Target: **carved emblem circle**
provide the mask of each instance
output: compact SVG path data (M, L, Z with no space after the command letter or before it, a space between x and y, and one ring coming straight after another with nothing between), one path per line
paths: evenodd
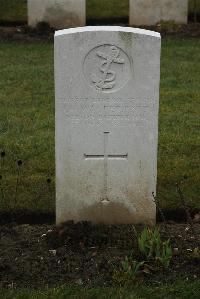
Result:
M106 44L93 48L86 56L84 62L84 74L86 79L90 86L94 88L98 91L106 93L114 92L124 87L130 78L131 72L131 66L129 58L127 54L120 48L114 45Z

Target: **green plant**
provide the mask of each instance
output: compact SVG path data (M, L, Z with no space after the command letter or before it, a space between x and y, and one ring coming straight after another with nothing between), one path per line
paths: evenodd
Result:
M159 232L157 228L156 228L153 230L149 228L145 228L142 232L140 236L138 238L138 244L140 252L145 256L148 260L153 257L154 253L156 255L160 255L158 251L160 248L160 244L161 242Z
M141 269L145 262L144 261L140 262L133 260L131 259L133 258L129 258L126 256L124 260L124 261L121 262L121 265L119 270L115 270L113 276L114 280L121 284L127 284L133 282L136 278L140 272Z
M138 246L140 251L145 257L148 261L150 260L154 260L160 264L165 268L168 268L171 260L172 258L172 250L169 239L166 241L162 241L161 238L159 230L156 226L154 229L146 228L142 231L141 235L138 238Z
M193 234L195 235L194 225L193 220L191 216L190 209L188 205L184 195L182 191L179 183L176 183L176 188L177 192L179 195L181 202L182 205L184 210L185 210L187 218L187 222L189 223Z
M200 248L198 247L194 248L188 255L188 258L193 261L198 262L200 262Z
M172 249L170 245L170 241L168 238L168 240L163 242L162 245L162 249L161 254L160 256L156 256L156 258L165 269L169 267L171 259L172 259Z

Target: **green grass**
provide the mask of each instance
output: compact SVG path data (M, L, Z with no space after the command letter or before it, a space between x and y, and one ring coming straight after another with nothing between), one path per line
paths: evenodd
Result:
M52 210L54 206L54 188L53 183L49 185L46 183L46 179L54 174L54 94L53 71L53 44L1 44L0 49L0 59L1 63L0 72L0 97L1 101L0 120L0 147L6 151L6 155L2 162L2 172L3 178L1 182L4 186L5 192L4 208L8 208L10 199L11 206L15 209L15 188L17 177L17 167L16 161L20 159L24 160L21 169L21 181L23 181L23 186L19 183L19 200L16 204L16 206L32 209L47 210Z
M129 0L86 0L87 10L87 18L92 19L109 18L128 17L129 9ZM26 22L27 18L27 0L0 0L0 21L21 21ZM194 9L194 0L189 0L189 13L193 13ZM197 10L200 14L200 1L196 0L197 2Z
M194 13L195 6L196 4L196 10L199 14L200 12L200 1L198 0L189 0L188 5L188 9L189 13Z
M200 40L191 40L169 39L163 41L161 67L160 111L159 124L159 141L158 164L158 195L162 202L162 206L169 208L178 207L178 201L175 192L175 183L181 180L184 176L188 176L183 185L185 194L193 203L193 207L200 208L199 197L200 166L199 151L200 142L199 131L200 95L200 70L199 65L200 57L200 53L198 49L200 46Z
M87 18L90 19L94 19L98 20L102 18L128 18L129 12L129 0L99 0L87 0L86 3Z
M0 21L19 22L26 22L27 18L27 0L0 0Z
M149 296L154 299L200 299L200 281L192 282L184 281L182 282L177 282L173 284L169 284L153 286L146 286L141 284L133 286L132 288L128 287L118 288L120 287L112 288L108 287L100 288L87 288L76 286L64 286L59 288L43 290L42 291L26 289L28 290L2 290L0 297L2 299L47 299L45 298L52 299L65 299L63 298L72 299L109 299L142 299L149 298Z
M24 44L6 43L0 45L0 150L6 150L6 156L0 160L2 167L1 173L3 177L0 181L1 186L0 191L0 210L24 208L34 211L54 211L55 194L54 181L55 166L54 161L54 100L53 65L53 44L47 43ZM180 204L175 189L175 183L187 175L183 185L185 195L190 199L192 208L200 208L199 191L200 172L199 167L199 148L200 144L199 129L200 97L200 69L199 65L200 57L200 39L164 39L162 43L161 78L159 129L158 175L158 196L164 208L178 208ZM23 159L23 164L20 168L20 177L17 195L15 197L18 172L17 159ZM50 177L53 183L48 184L46 180Z

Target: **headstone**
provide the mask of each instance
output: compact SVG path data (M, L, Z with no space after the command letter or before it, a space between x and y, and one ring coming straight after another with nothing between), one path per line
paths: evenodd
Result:
M163 0L130 0L129 3L129 24L132 25L154 25L160 22L161 16L161 3L159 3Z
M79 221L87 220L96 223L142 223L151 224L155 223L156 209L152 194L156 192L158 115L159 97L160 59L160 33L139 29L111 26L98 26L64 30L55 32L55 77L56 99L56 218L57 224L70 220Z
M187 24L188 16L188 0L162 0L162 12L161 10L162 21L173 21L178 24Z
M130 0L130 8L129 21L130 25L155 25L162 21L169 21L174 22L178 24L187 24L188 4L188 0Z
M71 27L84 26L86 21L86 15L85 0L75 0L77 1L71 0L28 0L28 22L29 26L33 27L37 26L38 23L42 22L46 22L52 27L58 29L67 28Z

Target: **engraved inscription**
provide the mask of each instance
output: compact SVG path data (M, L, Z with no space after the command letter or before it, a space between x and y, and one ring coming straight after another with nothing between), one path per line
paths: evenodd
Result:
M101 200L102 204L103 203L109 202L108 195L108 160L111 159L115 159L120 160L124 159L127 160L128 158L128 153L122 154L109 154L108 151L108 137L110 132L103 132L104 134L104 153L102 154L84 154L84 156L85 160L96 159L102 159L104 163L104 194L102 199Z
M103 92L113 92L122 88L127 82L130 79L131 71L130 61L127 55L123 50L118 47L114 45L102 45L91 50L87 55L84 62L84 71L86 80L98 91Z
M92 73L92 81L97 89L101 90L106 89L111 89L115 86L116 82L116 72L115 72L111 69L113 63L124 64L125 60L119 58L120 54L120 50L116 47L114 46L110 46L110 49L108 54L104 53L100 51L97 51L96 55L102 59L100 60L102 60L100 64L99 69L102 73L102 77L98 77L95 73Z
M96 99L80 98L82 99L74 98L76 99L63 99L60 101L64 104L63 108L66 116L72 119L92 119L96 120L105 119L103 120L109 119L114 121L114 119L132 120L136 121L139 120L144 120L146 123L147 115L153 115L154 107L151 99L146 99L142 101L139 99L123 99L123 105L122 103L122 99L116 99L112 101L111 100L107 101L106 99L100 101Z

